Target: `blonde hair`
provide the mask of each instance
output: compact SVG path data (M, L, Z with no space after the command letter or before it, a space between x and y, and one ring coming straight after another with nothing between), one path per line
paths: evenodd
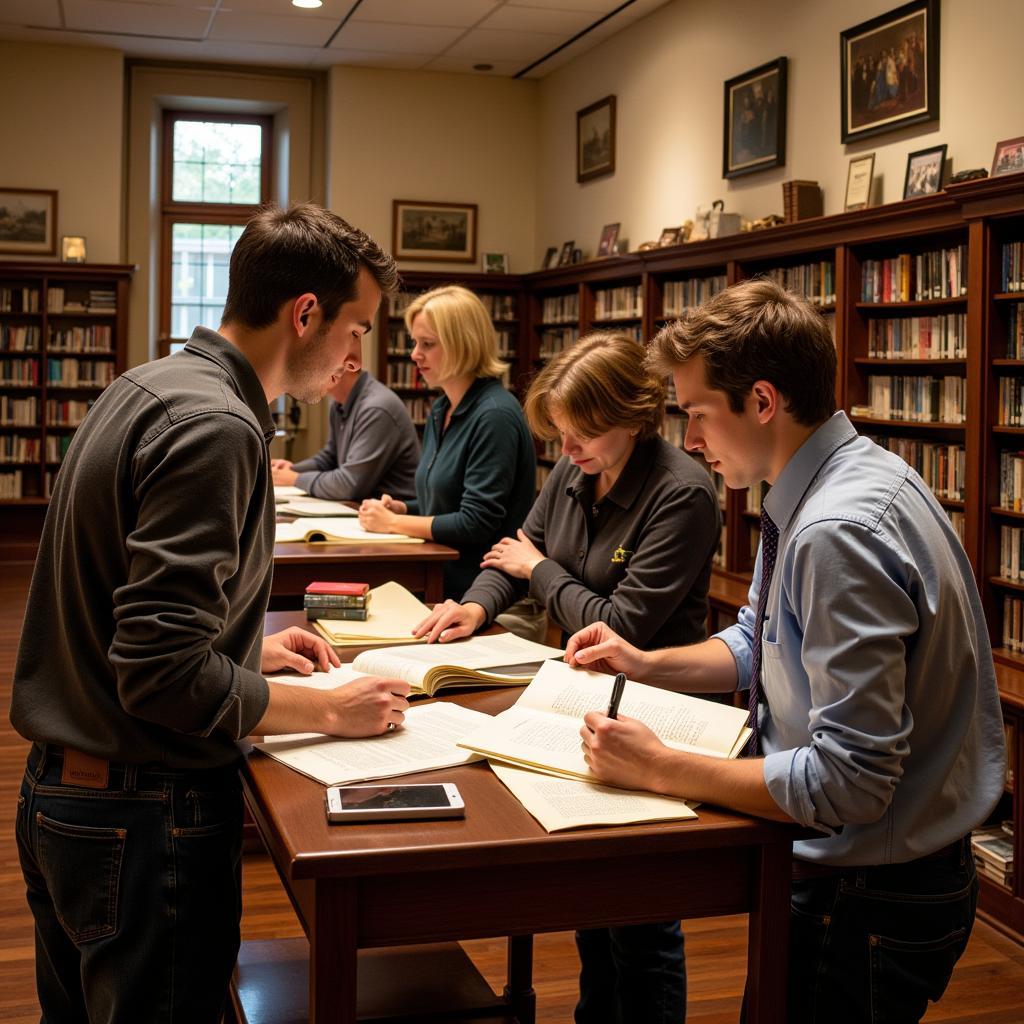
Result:
M454 284L433 289L418 296L408 307L405 314L405 323L411 334L414 319L422 313L427 314L430 325L439 338L443 357L443 375L450 378L463 376L499 378L506 371L506 365L498 357L497 337L490 317L479 298L466 288Z
M554 440L560 433L551 418L552 412L563 415L586 438L596 437L616 427L636 429L641 440L657 434L664 416L666 391L664 383L644 368L644 346L623 333L597 332L588 335L549 361L532 382L524 401L525 414L533 434L544 440Z

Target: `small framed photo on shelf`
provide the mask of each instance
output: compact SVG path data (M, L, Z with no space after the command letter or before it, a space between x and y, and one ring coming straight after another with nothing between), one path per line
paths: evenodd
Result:
M1021 173L1024 169L1024 136L1001 141L996 144L991 173L992 177Z
M781 57L725 82L723 153L723 177L732 178L785 164L787 58Z
M666 247L676 245L680 243L681 228L677 227L667 227L662 230L657 243L658 247Z
M574 262L573 256L574 252L574 241L571 240L564 243L561 250L557 265L560 266L566 266Z
M475 263L477 258L476 240L477 234L477 205L425 201L393 200L393 253L396 259L427 261Z
M484 252L481 259L482 269L485 273L492 274L508 274L508 256L506 253L488 252Z
M914 0L899 8L841 32L841 142L847 143L914 124L938 119L939 113L939 0Z
M0 254L54 255L56 251L57 191L52 190L0 188Z
M849 166L844 208L846 212L867 208L870 200L875 154L871 153L863 156L851 159Z
M541 269L551 269L559 264L559 249L555 245L547 249L543 259Z
M86 262L86 240L84 236L61 236L61 258L62 262L81 263Z
M616 222L611 224L605 225L602 231L596 255L600 258L612 255L616 252L616 244L620 227L620 223Z
M615 169L616 127L616 96L610 95L577 112L577 170L576 181L580 183L614 173Z
M947 148L946 144L910 153L908 157L903 196L903 200L936 193L942 188Z

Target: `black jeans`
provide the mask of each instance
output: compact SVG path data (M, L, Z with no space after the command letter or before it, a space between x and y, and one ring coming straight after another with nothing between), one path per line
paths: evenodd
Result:
M787 1021L797 1024L916 1024L925 1013L929 1000L937 1001L946 988L954 966L967 945L975 915L979 887L968 839L948 854L898 865L849 869L834 877L803 879L792 883Z
M43 1024L82 1024L100 1020L113 1024L159 1021L163 1024L214 1024L220 1020L229 980L238 949L241 902L241 795L236 766L184 773L112 764L106 789L93 789L61 784L62 753L36 745L31 752L18 801L16 832L20 859L36 929L36 975Z
M575 934L581 962L580 981L580 998L573 1017L576 1024L682 1024L686 1015L686 977L683 939L678 921L582 930Z

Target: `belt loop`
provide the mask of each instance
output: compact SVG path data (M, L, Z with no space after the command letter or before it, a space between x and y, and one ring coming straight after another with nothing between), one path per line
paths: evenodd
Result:
M129 793L134 793L137 788L137 765L129 763L125 765L124 770L123 791Z
M36 745L39 749L39 757L33 774L37 782L40 780L45 772L48 756L48 743L36 741Z

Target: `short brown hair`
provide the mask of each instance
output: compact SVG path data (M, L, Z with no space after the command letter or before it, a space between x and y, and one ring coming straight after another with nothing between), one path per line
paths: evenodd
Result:
M732 286L660 330L651 343L647 363L654 374L667 375L674 367L697 357L703 357L707 386L727 394L732 412L740 413L755 382L762 379L774 385L786 401L786 408L798 423L813 426L829 418L835 411L836 348L822 314L804 298L767 279L755 279Z
M471 291L459 285L446 285L431 290L416 297L406 310L405 322L411 333L414 319L422 312L428 316L432 328L439 338L442 351L442 372L448 377L471 376L475 378L485 377L500 378L506 369L506 364L499 360L497 338L492 320L480 299Z
M657 434L663 420L665 405L665 385L644 368L644 346L623 333L597 332L583 337L573 346L551 359L533 380L524 401L525 415L534 434L545 441L555 439L559 433L551 418L551 412L561 413L585 438L596 437L615 427L636 428L641 439Z
M263 205L246 226L231 254L228 293L221 324L239 323L255 331L268 326L276 319L283 303L304 293L315 293L327 324L333 322L343 304L355 298L361 267L367 268L385 295L397 289L398 273L394 259L361 230L354 228L339 216L313 203L295 203L286 209L272 203Z

